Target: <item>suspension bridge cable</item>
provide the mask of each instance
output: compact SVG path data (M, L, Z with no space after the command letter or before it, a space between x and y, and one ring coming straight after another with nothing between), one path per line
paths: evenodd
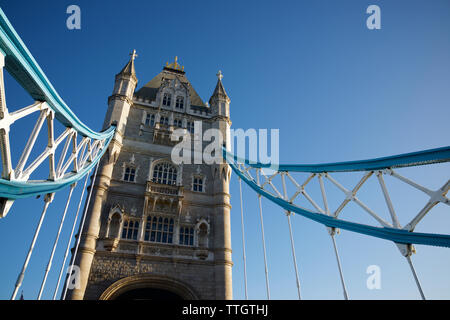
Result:
M94 187L95 182L98 169L100 161L97 164L89 193L82 219L79 232L75 249L73 256L72 261L69 272L68 273L64 293L62 300L65 300L71 275L73 270L74 265L80 242L82 233L84 226L85 221L91 198Z
M263 217L262 212L262 208L261 195L258 194L259 205L260 217L261 226L262 238L263 250L264 256L265 276L266 283L267 299L270 300L270 291L269 287L268 270L266 252L265 239L264 230ZM258 185L260 184L259 171L262 169L260 169L256 171L257 181Z
M86 176L84 184L76 213L71 232L67 245L63 261L61 267L59 275L57 284L54 292L53 299L55 301L56 297L58 291L64 268L68 255L70 248L71 241L73 236L78 218L79 212L81 207L82 201L87 184L87 182L89 179L89 172Z
M412 263L412 261L410 255L407 255L406 258L408 262L412 272L417 286L421 296L422 300L426 300L425 296L420 283L414 267Z
M332 240L334 249L338 266L338 268L339 272L345 300L349 300L349 298L346 287L343 274L340 260L336 243L334 236L334 234L335 230L333 230L331 234L330 233Z
M52 250L47 266L45 273L40 289L38 296L38 300L40 300L43 292L48 275L49 271L50 271L53 259L59 239L65 219L66 215L70 202L76 183L75 183L71 185L67 201L66 202L65 208L62 216L60 224L54 244Z
M296 283L298 294L299 300L301 300L300 285L298 271L294 244L292 231L290 218L291 212L287 212L287 217L289 228L290 235L291 247L293 258L294 267L295 271L296 279Z
M45 202L40 219L28 252L21 271L17 279L14 290L11 297L11 300L15 300L18 291L22 284L24 277L25 272L27 268L32 253L38 236L49 205L52 201L54 197L54 194L47 194L44 198L44 202Z
M332 239L334 250L336 257L338 268L338 269L343 290L344 298L345 300L349 300L349 298L344 279L343 273L339 256L336 242L334 237L336 232L336 228L329 228L330 232L329 233ZM323 174L321 172L318 176L319 183L321 191L323 203L324 203L325 213L330 216L330 212L324 185L323 178L322 179Z
M248 300L247 280L246 261L245 241L245 233L244 224L243 207L243 203L242 186L242 182L240 178L239 177L240 196L241 216L241 223L242 235L243 253L244 273L245 294L245 299Z
M296 283L298 294L299 301L301 299L300 284L297 265L295 250L293 236L290 218L291 212L287 211L286 212L288 222L290 237L291 246L294 266L296 278ZM285 179L285 173L284 171L281 175L283 187L284 195L285 200L287 200L287 191Z

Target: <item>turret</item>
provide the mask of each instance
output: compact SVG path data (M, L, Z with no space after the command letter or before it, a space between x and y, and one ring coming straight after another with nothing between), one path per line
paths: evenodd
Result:
M80 267L80 286L68 291L68 299L83 299L87 284L88 278L97 244L100 228L102 206L105 199L111 181L114 164L121 150L124 133L130 108L133 103L132 99L137 83L134 65L134 61L137 55L135 50L134 50L129 61L121 71L116 75L113 93L108 99L108 109L104 123L104 128L108 128L110 125L115 124L117 129L105 155L103 156L98 169L97 177L93 186L92 199L89 205L86 217L86 226L80 236L80 241L79 252L74 263Z
M209 103L212 109L213 116L218 116L228 118L230 117L230 110L229 112L230 104L230 99L227 94L224 88L222 81L223 76L220 70L217 74L218 79L216 87L213 94L210 99Z
M231 207L230 202L229 186L231 170L227 163L224 160L222 163L212 165L214 186L214 206L215 210L214 228L216 233L214 238L215 256L215 269L217 288L226 288L225 292L219 289L216 293L216 299L232 299L232 276L231 269L232 265L231 250L230 211ZM218 79L216 87L209 101L212 111L213 120L212 127L219 130L222 134L224 144L229 148L230 146L230 129L231 123L230 118L230 99L227 94L223 85L222 80L223 76L221 70L217 74Z
M130 55L131 57L129 61L119 73L115 77L115 83L112 95L108 98L108 109L104 123L104 129L108 127L112 124L116 124L119 133L123 134L130 108L132 104L133 95L138 82L135 71L134 61L137 56L136 54L136 50L134 50Z

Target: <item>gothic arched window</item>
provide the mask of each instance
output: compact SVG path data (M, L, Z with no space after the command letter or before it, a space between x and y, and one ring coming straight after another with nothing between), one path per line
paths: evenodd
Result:
M155 119L155 115L153 114L147 114L146 117L145 124L150 126L153 127L154 125Z
M167 93L164 93L163 100L163 105L166 106L170 106L171 104L171 94Z
M206 223L201 223L198 228L198 246L201 247L208 247L208 225L207 227Z
M145 233L144 240L147 241L165 243L173 243L174 219L172 218L155 217L148 216L145 229Z
M174 166L169 163L158 163L160 164L156 164L153 170L153 182L170 185L176 185L177 179L177 170Z
M184 97L180 96L179 95L176 99L176 101L175 108L182 109L183 109L184 105Z
M174 119L174 126L177 127L181 128L182 126L182 120L178 119Z
M187 124L187 131L192 134L194 133L194 122L190 121L188 121Z
M161 116L160 119L160 124L163 124L167 126L169 122L169 121L168 117Z

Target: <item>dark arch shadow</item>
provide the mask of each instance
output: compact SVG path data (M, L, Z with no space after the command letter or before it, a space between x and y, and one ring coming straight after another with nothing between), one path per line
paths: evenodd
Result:
M115 300L173 300L184 300L180 296L172 292L166 290L155 288L140 288L125 292L114 299Z

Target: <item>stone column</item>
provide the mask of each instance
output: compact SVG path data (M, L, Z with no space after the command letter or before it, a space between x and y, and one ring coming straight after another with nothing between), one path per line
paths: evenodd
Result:
M101 222L101 214L104 201L106 198L106 192L110 184L114 163L111 159L103 158L97 173L96 181L94 186L90 185L93 189L90 204L87 212L83 232L77 236L81 236L79 248L75 261L75 265L80 267L80 288L67 291L66 300L83 300L93 259L96 250L96 245L99 234Z

